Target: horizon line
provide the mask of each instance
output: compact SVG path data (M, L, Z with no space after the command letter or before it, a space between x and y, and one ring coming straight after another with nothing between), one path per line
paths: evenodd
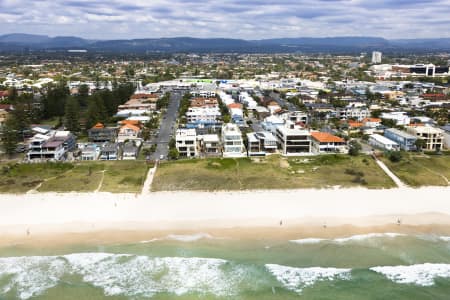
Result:
M319 36L308 36L286 37L273 37L254 39L239 38L229 37L205 37L183 36L176 36L170 37L166 36L156 37L147 37L125 38L109 38L105 39L97 38L91 38L74 35L53 35L37 33L13 32L11 33L0 33L0 37L4 36L13 35L22 35L41 36L51 38L70 37L74 38L78 38L86 40L102 41L115 40L135 40L158 39L172 39L183 38L198 39L202 40L211 39L235 40L250 41L262 41L266 40L289 39L321 39L344 38L364 38L383 39L388 41L393 40L427 40L446 39L450 39L450 37L438 37L416 38L387 38L380 36L353 35Z

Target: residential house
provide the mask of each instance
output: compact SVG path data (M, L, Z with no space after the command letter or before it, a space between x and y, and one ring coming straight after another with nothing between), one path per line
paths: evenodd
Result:
M197 145L197 139L196 130L194 129L178 129L176 132L175 139L176 143L176 147L179 153L180 157L187 158L191 158L196 157L198 156Z
M405 126L410 124L410 119L407 115L406 112L390 112L388 113L382 113L380 117L382 119L392 120L396 122L395 123L396 125Z
M116 127L106 127L101 123L97 123L95 126L88 130L88 139L90 142L99 143L109 142L113 142L116 140L118 132L118 128Z
M204 156L209 157L215 157L220 156L221 152L221 148L219 136L216 134L204 134L206 135L201 135L197 136L197 139L199 143L199 146L200 150Z
M269 110L271 114L273 114L281 110L281 106L275 101L270 101L267 105L267 109Z
M100 156L100 160L104 160L109 161L114 160L118 160L119 156L119 144L117 143L105 143L101 148Z
M368 143L374 147L389 151L396 151L400 150L400 145L395 142L381 135L377 134L374 134L369 136L369 138Z
M227 123L222 125L222 134L223 156L226 157L245 157L245 147L243 141L241 132L237 124Z
M227 106L229 111L232 119L233 123L237 124L240 126L244 125L245 124L244 119L244 115L243 111L242 104L236 103L232 103L228 105Z
M312 142L312 151L315 153L347 153L348 149L347 145L344 139L341 138L326 132L311 132Z
M283 125L277 126L276 131L276 136L277 142L281 150L282 155L288 156L290 155L294 155L311 154L312 150L312 146L311 135L309 131L301 128L290 121Z
M295 123L298 124L300 123L305 125L308 124L308 114L302 111L285 111L281 113L280 114L281 118L287 121L290 121Z
M364 120L362 119L367 118L370 116L370 112L368 108L364 106L348 106L342 109L338 109L337 114L338 112L338 117L341 119L355 119L359 121Z
M364 127L375 128L381 125L381 121L383 121L379 118L364 118L362 121Z
M444 130L430 126L422 126L407 126L407 132L425 141L425 146L423 150L433 151L434 150L440 150L444 148Z
M135 140L141 141L140 134L141 136L141 128L138 126L126 123L126 124L121 126L119 129L118 133L117 142L122 143L126 141L130 141Z
M417 137L413 135L395 128L389 128L384 131L384 136L389 139L397 143L402 150L407 151L412 151L416 150L416 145L415 145L417 138Z
M255 132L247 133L247 139L248 143L247 150L247 156L263 156L277 152L277 141L273 134L265 131Z
M134 142L130 141L130 142L125 143L122 148L122 160L136 160L139 152L139 148L138 147Z
M91 161L98 160L99 157L101 152L101 147L95 144L88 144L81 147L81 160L84 161Z

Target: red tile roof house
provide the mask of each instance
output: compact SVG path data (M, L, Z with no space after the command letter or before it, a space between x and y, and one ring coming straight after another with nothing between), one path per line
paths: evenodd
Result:
M347 145L344 139L325 132L311 132L312 142L312 151L315 153L347 153L348 149Z
M125 124L119 128L119 130L117 142L122 143L128 140L141 140L140 136L141 134L141 128L137 126L129 124Z
M383 121L379 118L366 118L362 120L363 125L366 127L375 128L381 125L381 121Z

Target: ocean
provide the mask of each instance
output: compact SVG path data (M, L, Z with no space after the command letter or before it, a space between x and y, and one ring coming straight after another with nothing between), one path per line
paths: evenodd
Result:
M170 235L165 238L156 239L129 244L65 246L34 248L18 245L0 248L0 299L154 299L334 299L450 299L450 237L434 235L420 235L388 233L378 233L349 236L333 239L312 238L292 240L223 238L200 233L192 235Z

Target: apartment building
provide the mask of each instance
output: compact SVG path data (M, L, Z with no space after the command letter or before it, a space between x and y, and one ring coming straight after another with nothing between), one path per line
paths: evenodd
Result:
M197 137L196 130L194 129L178 129L176 132L175 139L176 143L176 147L179 153L180 157L187 158L191 158L196 157L198 156L197 143Z
M282 155L289 156L307 154L311 154L312 150L312 146L311 135L309 131L301 128L297 126L292 122L286 122L286 124L276 127L276 136L277 142L281 150Z
M28 146L28 151L27 156L28 160L38 159L45 160L63 160L66 156L67 152L74 150L76 145L76 140L74 135L67 131L52 131L46 134L36 134L31 140Z
M241 132L237 124L227 123L222 125L222 137L223 153L223 157L242 157L246 156L245 147L243 141Z
M415 151L416 147L415 143L417 139L417 137L413 135L395 128L390 128L385 130L384 135L387 138L395 142L399 145L400 149L406 151Z
M432 151L435 150L440 150L444 148L444 131L441 129L429 126L410 126L407 128L407 132L425 141L425 145L422 150Z
M186 114L187 123L192 123L213 124L217 123L217 120L221 115L217 99L213 98L196 98L191 100L190 105Z

